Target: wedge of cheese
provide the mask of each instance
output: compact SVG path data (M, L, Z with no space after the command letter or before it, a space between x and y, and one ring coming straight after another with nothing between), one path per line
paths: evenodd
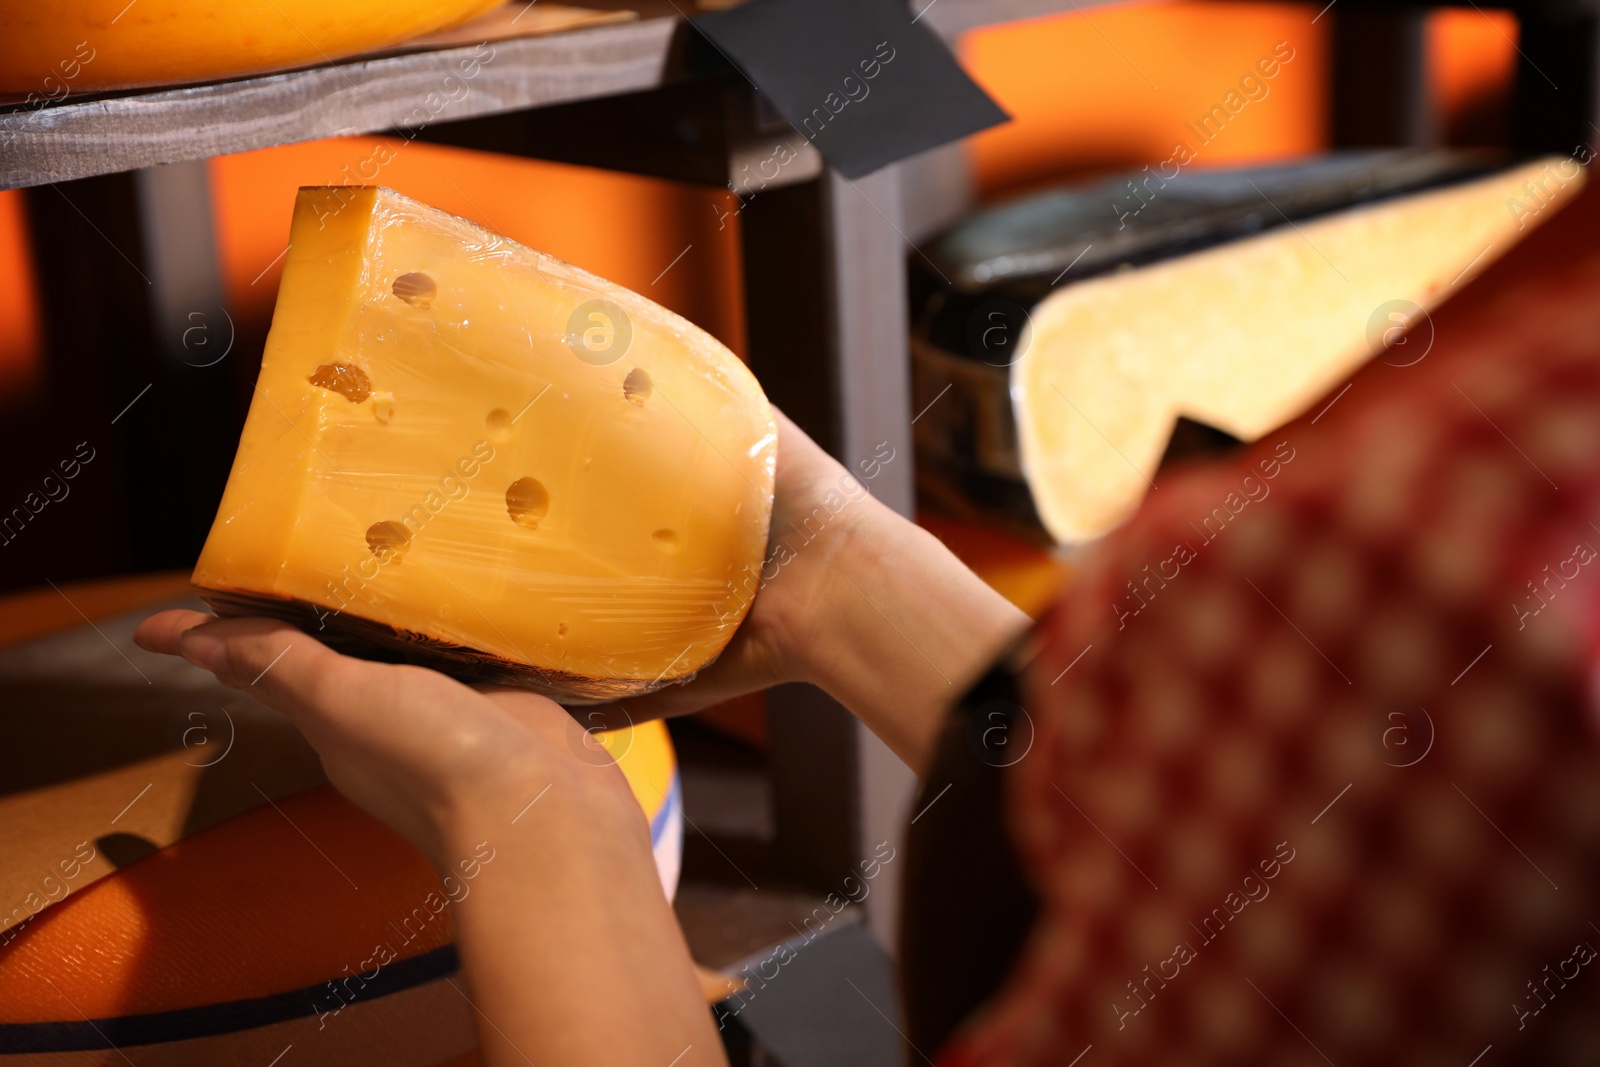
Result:
M777 434L765 396L746 367L710 335L641 296L385 189L334 187L301 190L271 332L234 467L192 581L218 613L282 616L346 652L422 662L464 679L529 686L570 701L633 695L690 676L720 653L747 611L768 538Z
M1057 542L1076 543L1098 537L1133 512L1151 483L1179 415L1251 441L1292 419L1371 356L1425 319L1425 314L1558 210L1582 185L1583 170L1571 159L1539 160L1477 179L1294 224L1197 253L1064 286L1036 306L1010 382L1022 467L1041 521Z

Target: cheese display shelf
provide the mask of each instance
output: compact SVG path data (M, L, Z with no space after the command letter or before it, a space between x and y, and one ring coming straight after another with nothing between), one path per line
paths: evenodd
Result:
M850 182L828 169L804 137L774 119L753 86L730 68L695 68L691 0L595 1L581 6L621 17L562 32L495 40L490 63L476 43L444 44L199 84L89 93L71 90L58 100L0 102L0 188L22 189L51 372L88 381L96 399L134 368L152 367L153 389L109 429L128 451L128 526L154 568L188 567L158 535L177 524L209 523L216 501L190 487L216 485L239 432L226 415L240 404L225 374L206 375L179 342L195 307L224 310L206 161L215 156L339 135L373 132L722 188L784 139L797 159L739 214L748 363L770 398L835 455L858 459L883 442L909 457L911 419L904 316L906 242L965 209L964 194L934 202L901 191L939 185L933 172L954 158L947 151ZM677 911L709 986L771 960L778 949L814 926L826 895L865 853L862 843L900 840L900 800L911 788L911 774L839 706L814 689L789 685L769 695L770 745L737 767L717 766L702 787L692 751L681 750L688 829ZM736 1063L775 1032L813 1032L866 1051L864 1062L892 1062L897 1036L842 976L887 1008L893 1004L892 969L881 945L893 943L896 865L890 864L869 899L838 914L805 953L812 979L790 968L783 989L728 1003L724 1031ZM1101 6L1088 0L909 0L921 23L948 37L983 24ZM762 793L754 807L771 814L761 842L718 832L719 794L733 776ZM910 462L886 466L873 491L905 514L914 510ZM427 102L465 64L467 92ZM107 423L151 379L145 378L105 413ZM704 134L691 140L680 133L689 120Z
M770 399L834 455L855 461L883 444L910 458L913 416L906 321L907 257L915 246L971 208L971 177L959 151L936 150L853 181L841 177L731 68L710 63L688 18L715 5L683 0L588 0L579 6L616 17L560 32L495 39L491 63L475 43L461 41L198 84L0 100L0 189L21 189L51 378L71 382L126 454L127 526L148 569L189 567L159 535L175 525L208 526L216 501L193 487L218 486L239 429L226 417L241 401L225 375L202 376L180 342L194 308L222 306L206 161L217 156L341 135L390 131L408 138L722 188L784 140L797 160L740 209L738 228L748 365ZM871 842L899 840L911 773L841 708L815 689L786 685L768 694L769 749L741 770L771 796L770 869L689 832L678 910L700 962L724 974L767 958ZM1342 0L1332 15L1330 70L1335 145L1400 145L1414 142L1419 48L1414 5ZM1555 5L1523 5L1517 114L1518 148L1560 152L1591 117L1586 94L1552 89L1592 82L1592 51L1556 20ZM982 25L1093 9L1116 0L907 0L918 20L949 40ZM929 523L978 565L1004 575L1009 595L1034 611L1058 576L1048 558L1014 555L1006 543L932 519ZM890 865L870 898L829 930L843 961L861 961L862 930L892 945L898 865ZM844 982L837 962L824 999L802 1006L768 993L735 1022L828 1013L832 1030L862 1016L863 1000ZM912 462L886 464L872 491L905 515L915 512ZM717 835L697 792L684 754L686 815ZM1343 121L1386 93L1392 104L1375 125ZM1379 49L1350 29L1359 20L1380 24ZM439 87L468 70L467 91L445 98ZM156 367L113 403L108 382L124 384ZM884 1019L873 1014L859 1025L890 1034ZM90 560L84 574L107 573Z
M31 95L0 96L0 189L27 187L332 136L401 129L666 88L691 80L686 53L689 16L701 10L692 0L584 0L581 10L624 16L625 20L537 36L494 40L488 54L479 42L447 44L398 55L359 56L281 72L188 85L89 94L56 76ZM1011 0L993 5L981 0L936 0L921 21L949 36L981 25L1115 3L1123 0ZM920 12L926 0L909 5Z

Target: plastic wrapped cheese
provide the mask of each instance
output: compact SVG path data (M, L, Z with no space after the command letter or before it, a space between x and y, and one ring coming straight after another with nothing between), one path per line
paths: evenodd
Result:
M426 664L465 680L521 685L570 701L617 698L686 679L717 656L744 617L766 544L772 501L777 430L755 377L723 345L690 323L635 293L385 189L331 186L300 191L271 333L238 454L193 581L217 612L287 618L342 651Z

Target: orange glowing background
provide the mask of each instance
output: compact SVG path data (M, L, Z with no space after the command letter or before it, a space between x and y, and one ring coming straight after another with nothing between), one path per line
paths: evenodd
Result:
M2 192L0 196L0 402L15 402L27 398L36 383L40 359L40 328L35 287L30 265L29 244L21 194L16 192Z
M1502 11L1492 12L1463 9L1445 9L1430 14L1426 29L1426 43L1430 73L1430 83L1438 118L1438 129L1448 136L1456 127L1467 124L1475 114L1487 110L1502 127L1508 121L1506 89L1511 83L1516 63L1517 22L1514 15Z
M1012 123L978 134L970 144L978 188L991 192L1086 167L1137 164L1167 159L1179 141L1196 150L1195 166L1236 163L1314 152L1325 144L1326 23L1312 25L1317 6L1214 3L1184 3L1165 5L1132 5L979 30L968 34L960 51L969 71L1014 118ZM1266 96L1248 103L1211 143L1202 147L1184 123L1197 121L1228 94L1281 41L1293 49L1293 56L1266 85Z
M1275 158L1319 149L1326 138L1326 23L1310 23L1322 5L1188 2L1103 8L972 32L958 49L971 74L1014 116L1014 122L973 138L969 146L979 192L992 196L1079 168L1164 160L1179 139L1196 146L1183 126L1219 103L1256 61L1287 40L1296 53L1269 84L1269 95L1246 106L1216 139L1197 151L1195 166ZM741 352L744 333L736 230L717 223L730 204L728 193L562 165L390 141L396 155L377 180L642 292L702 325ZM370 155L380 138L356 136L218 158L211 165L220 260L229 297L242 319L269 317L296 186L340 182ZM1435 13L1428 24L1431 87L1446 130L1453 114L1507 92L1515 60L1513 17L1462 10ZM0 404L23 402L39 377L42 341L20 193L0 193Z
M268 315L275 297L296 188L303 185L344 184L355 175L377 173L376 183L465 218L644 294L703 326L738 351L743 343L742 301L729 298L738 292L738 236L732 220L720 221L735 207L731 193L573 166L477 153L390 138L367 136L304 143L217 158L210 163L218 250L229 300L241 316Z

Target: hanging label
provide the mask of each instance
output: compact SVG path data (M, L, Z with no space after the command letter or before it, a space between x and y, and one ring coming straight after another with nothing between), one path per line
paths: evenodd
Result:
M904 0L753 0L735 8L694 17L693 24L769 98L781 114L816 147L826 161L848 179L861 177L894 162L1008 120L1009 116L971 80L942 41L910 14Z

